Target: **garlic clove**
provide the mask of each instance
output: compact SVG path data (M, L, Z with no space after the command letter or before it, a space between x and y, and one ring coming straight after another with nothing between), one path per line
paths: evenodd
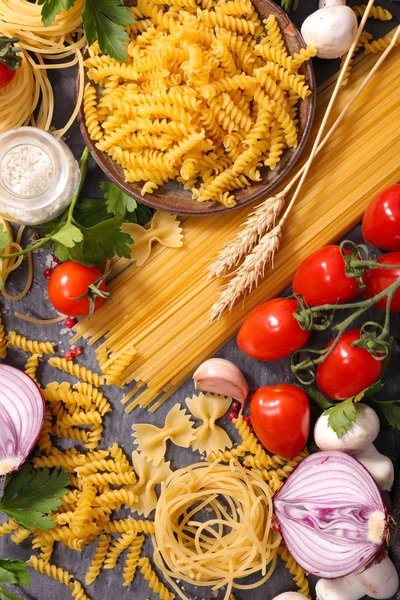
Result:
M206 361L201 364L193 375L196 390L222 395L230 397L244 405L249 392L249 387L246 380L238 367L230 361L219 358L214 358Z

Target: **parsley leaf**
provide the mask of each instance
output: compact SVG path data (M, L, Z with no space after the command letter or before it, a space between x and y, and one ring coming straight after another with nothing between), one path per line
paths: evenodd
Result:
M150 208L140 203L137 203L137 207L135 211L127 213L125 218L125 222L136 223L143 226L149 222L152 218L152 212Z
M71 223L67 223L55 233L51 233L50 236L52 240L61 244L67 248L73 248L75 245L83 240L83 235L81 230L77 227Z
M125 42L128 41L129 37L123 26L136 22L135 21L132 14L130 8L123 5L123 0L86 0L84 9L82 15L86 37L90 46L97 39L102 52L107 54L116 60L125 62L127 57L127 48Z
M106 205L108 212L114 215L121 215L125 216L126 212L134 212L137 206L136 201L117 186L110 182L100 182L100 187L104 192L104 197L106 201Z
M371 388L367 388L357 395L342 402L338 403L324 411L323 415L328 415L328 424L335 432L339 440L348 431L356 420L357 416L357 410L355 404L359 402L370 393Z
M9 245L10 241L10 237L3 225L0 225L0 250L3 250Z
M324 415L328 415L328 424L335 432L340 439L349 430L356 419L357 413L352 397L330 408L324 412Z
M79 200L74 211L74 220L84 227L90 227L110 218L110 215L107 209L106 203L104 199L91 199L86 198Z
M294 0L281 0L281 5L283 9L287 13L289 13L293 6Z
M373 398L368 398L368 402L378 413L382 419L384 424L391 426L396 429L400 429L400 400L388 401L378 401Z
M68 249L68 255L70 260L89 266L95 265L101 262L106 258L112 257L115 254L126 258L130 258L131 252L129 245L133 243L131 236L119 230L124 220L124 216L117 216L87 228L81 228L83 238L81 242Z
M30 575L28 570L27 570L25 562L20 560L0 559L0 585L19 585L26 586L30 585Z
M75 0L38 0L39 5L43 6L41 13L42 20L43 24L47 27L51 25L54 21L57 15L62 12L63 9L68 10L75 5Z
M16 596L4 589L3 585L19 585L26 586L30 585L31 581L30 575L24 562L20 560L0 559L0 599L6 597L12 600L19 600Z
M2 497L0 501L0 509L21 526L29 530L33 527L45 530L54 528L54 524L49 514L62 504L60 497L68 491L65 487L69 484L70 475L58 469L50 472L48 468L32 473L30 464L26 464L21 470L7 477Z

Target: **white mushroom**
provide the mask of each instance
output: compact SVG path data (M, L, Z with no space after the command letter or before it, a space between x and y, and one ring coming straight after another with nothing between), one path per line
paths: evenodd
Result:
M319 9L324 8L328 6L335 6L342 5L346 5L346 0L320 0L319 5Z
M243 405L245 402L249 392L249 387L240 369L233 362L220 358L213 358L202 363L195 372L193 377L196 389L210 393L221 394L232 398L238 401Z
M349 7L342 4L343 3L327 6L318 10L310 15L304 22L301 31L306 44L314 46L318 49L317 56L321 58L330 59L339 58L348 52L352 45L358 28L357 18L353 10Z
M380 487L385 490L390 490L393 484L394 476L394 469L392 461L387 457L379 453L373 444L379 432L380 426L378 417L374 410L368 406L360 403L356 405L357 415L356 420L345 434L340 439L333 429L329 426L328 421L329 416L324 414L317 420L314 430L314 438L317 445L321 450L341 451L353 456L363 464L371 474Z
M396 592L399 586L399 581L397 572L392 562L386 554L383 559L360 574L353 574L343 578L331 580L323 579L319 580L316 587L317 600L358 600L366 595L374 599L383 600L391 598Z
M275 600L303 600L307 598L308 597L303 595L297 592L287 592L279 595L272 599Z

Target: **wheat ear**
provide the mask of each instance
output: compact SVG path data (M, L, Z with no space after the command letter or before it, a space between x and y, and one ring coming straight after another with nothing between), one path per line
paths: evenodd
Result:
M227 274L244 256L248 255L263 235L276 225L276 221L284 208L286 194L281 193L269 198L250 215L244 223L241 229L234 239L223 248L212 264L209 270L209 278L221 277Z
M327 142L328 138L340 124L351 105L364 89L394 47L400 35L400 25L398 28L389 46L372 69L360 87L343 110L341 114L319 147L321 137L343 79L362 30L364 20L368 15L374 0L370 0L351 50L349 52L339 77L309 158L301 170L281 193L287 193L297 180L301 178L293 196L279 223L271 232L264 235L240 267L221 295L217 302L212 306L210 320L219 319L225 310L230 309L241 296L249 293L258 283L266 268L273 264L274 257L279 248L283 227L299 194L312 163L313 159L320 148Z

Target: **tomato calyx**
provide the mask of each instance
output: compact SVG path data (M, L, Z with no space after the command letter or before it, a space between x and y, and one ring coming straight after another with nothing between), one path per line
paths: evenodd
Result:
M86 298L89 300L89 309L88 318L91 318L94 312L95 308L95 302L98 297L105 299L109 299L110 293L106 291L100 290L100 286L107 278L110 272L107 272L93 283L89 285L87 291L83 294L77 297L73 297L73 300L82 300Z
M392 342L390 335L390 309L394 294L400 287L400 278L381 292L372 298L351 304L327 305L316 307L306 307L304 303L298 299L299 307L295 312L295 316L301 325L308 322L312 329L321 328L321 324L315 323L315 319L321 319L321 315L327 313L326 324L327 329L337 310L354 310L350 316L331 329L338 334L332 343L323 349L303 348L293 353L291 369L302 385L311 385L315 380L315 368L329 357L335 349L346 330L361 316L383 298L386 298L385 320L383 325L370 320L361 327L359 339L352 343L353 347L366 349L377 361L386 360L390 353Z
M0 62L4 64L9 70L16 71L21 65L22 61L22 57L18 54L22 52L22 47L13 45L20 41L18 37L14 37L0 36Z
M328 311L321 310L321 312L315 309L319 307L310 308L303 298L300 294L293 294L298 303L296 311L294 312L294 316L302 329L306 331L313 330L317 330L321 331L330 327L334 317L334 310Z

